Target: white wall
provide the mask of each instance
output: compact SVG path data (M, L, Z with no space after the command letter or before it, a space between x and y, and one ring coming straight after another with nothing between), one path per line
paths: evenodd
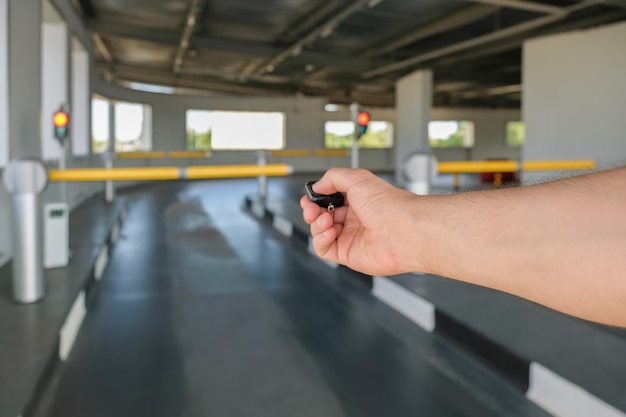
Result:
M62 152L61 147L53 134L52 115L60 109L61 105L68 103L68 34L67 25L62 22L47 22L42 25L41 37L42 35L41 82L42 87L41 96L41 142L42 146L41 155L43 160L52 160L59 159Z
M72 119L70 123L71 149L72 155L77 156L86 156L90 154L91 139L90 120L91 99L90 94L90 64L88 52L78 38L72 37L72 67L71 74L72 98L70 108Z
M319 149L324 147L324 122L332 120L351 120L348 108L335 112L325 112L324 107L326 100L319 98L301 97L204 97L176 96L137 91L110 84L98 77L93 80L94 90L105 97L151 105L153 114L153 149L162 151L186 149L185 120L186 109L269 111L285 112L286 116L286 149ZM493 157L519 158L520 148L508 148L505 143L505 125L508 120L520 120L520 110L461 109L433 109L433 119L473 120L476 124L476 144L473 151L459 150L436 150L439 160L459 160ZM321 172L333 166L350 166L349 158L283 158L272 161L292 164L299 172ZM381 150L360 150L360 162L362 167L380 171L392 171L395 166L394 149ZM218 164L255 163L255 152L215 152L209 163ZM384 108L365 108L372 114L372 119L396 122L396 113L394 109ZM128 161L118 161L119 166L133 165ZM184 161L192 163L207 163L200 161Z
M0 0L0 169L5 165L8 160L9 151L8 110L8 0Z
M485 160L489 158L504 158L517 160L521 158L521 148L508 146L506 142L506 122L521 120L521 111L516 109L480 109L434 108L432 112L432 120L465 120L474 122L475 130L475 147L466 149L456 148L440 148L432 150L436 157L441 161Z
M626 154L626 22L614 25L557 35L528 41L524 45L523 81L524 87L523 113L526 125L526 143L523 153L524 159L596 159L602 164L622 163Z
M0 32L8 31L8 59L0 57L0 66L9 66L8 80L9 89L8 114L0 108L0 120L5 119L0 128L8 126L10 149L9 158L28 156L40 157L42 153L42 129L52 136L52 113L43 120L40 81L42 77L42 27L36 22L61 23L67 24L65 37L65 71L63 77L65 85L65 98L67 102L68 64L69 33L81 40L86 48L91 61L92 47L89 34L82 25L81 19L69 0L52 0L44 2L38 1L13 1L8 12L8 18L5 23L1 18L6 17L6 0L0 0ZM4 187L0 185L0 266L4 263L7 255L11 256L12 246L10 239L11 216L10 211L10 201ZM69 184L67 190L67 200L71 207L75 207L91 194L102 189L102 185L97 183ZM72 158L68 161L70 167L100 166L100 158L96 156L85 156L78 158ZM49 184L42 197L44 203L58 201L60 194L58 184ZM0 97L6 94L7 90L0 80ZM45 126L40 125L42 118Z

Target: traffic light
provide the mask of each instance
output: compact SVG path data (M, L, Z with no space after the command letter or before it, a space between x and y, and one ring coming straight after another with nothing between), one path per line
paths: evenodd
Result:
M358 139L362 137L367 131L369 123L371 119L371 117L369 113L364 111L362 111L358 113L356 123L357 124L356 128L356 138Z
M69 116L64 110L60 110L55 112L53 116L54 134L55 138L61 142L67 139L69 131Z

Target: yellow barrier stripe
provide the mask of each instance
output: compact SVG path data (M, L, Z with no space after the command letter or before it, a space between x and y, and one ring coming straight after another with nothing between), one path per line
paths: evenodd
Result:
M262 175L269 176L285 176L292 173L292 168L285 164L271 164L266 166L248 165L206 166L181 168L175 167L119 168L108 169L98 168L55 170L49 171L49 181L54 182L82 182L105 181L137 181L191 179L233 178L250 177Z
M472 173L495 172L516 172L518 169L518 163L515 161L463 161L459 162L438 162L438 173Z
M152 151L150 152L121 152L116 154L117 159L157 159L165 157L165 153L160 151Z
M336 157L349 156L350 154L349 150L341 149L332 150L322 149L318 149L313 151L313 155L317 157Z
M63 181L72 182L105 181L109 180L118 181L166 180L177 180L180 176L180 169L176 167L149 167L145 168L115 168L111 169L97 168L58 170L51 170L49 173L49 180L53 182L59 182Z
M288 165L284 164L272 164L264 166L252 165L211 166L187 167L187 178L190 179L228 178L251 177L262 175L267 176L284 176L288 175L292 172L292 168Z
M207 158L211 156L211 152L205 151L170 151L167 153L167 157L172 159L179 158Z
M528 171L536 171L559 170L584 170L595 169L596 165L595 161L591 160L573 160L569 161L527 161L522 163L523 170Z
M276 150L270 151L270 157L306 157L311 155L311 151L310 150L294 149L292 150Z

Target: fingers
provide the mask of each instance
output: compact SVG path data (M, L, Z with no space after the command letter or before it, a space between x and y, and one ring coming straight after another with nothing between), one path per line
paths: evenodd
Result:
M373 174L366 170L362 169L336 168L332 168L326 172L322 178L313 185L314 191L321 194L331 194L338 192L347 193L351 187L360 182L368 176L373 176Z
M326 209L322 208L315 204L310 202L307 196L303 196L300 201L300 205L303 210L303 218L307 224L312 224L320 215L324 213L328 213ZM348 209L347 207L341 207L334 210L332 217L335 224L344 224Z
M336 210L331 214L326 210L309 201L308 197L304 196L300 202L303 212L303 218L309 224L312 237L312 244L317 255L330 261L337 262L337 238L341 233L343 229L343 223L347 214L347 207L342 207Z

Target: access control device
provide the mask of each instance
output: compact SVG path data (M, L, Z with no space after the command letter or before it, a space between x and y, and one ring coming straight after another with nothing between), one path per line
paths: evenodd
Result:
M340 207L345 204L345 199L342 193L338 192L333 194L328 195L324 194L320 194L313 191L312 186L317 181L310 181L305 184L306 191L309 199L314 203L323 208L329 209L327 210L332 213L335 209Z

